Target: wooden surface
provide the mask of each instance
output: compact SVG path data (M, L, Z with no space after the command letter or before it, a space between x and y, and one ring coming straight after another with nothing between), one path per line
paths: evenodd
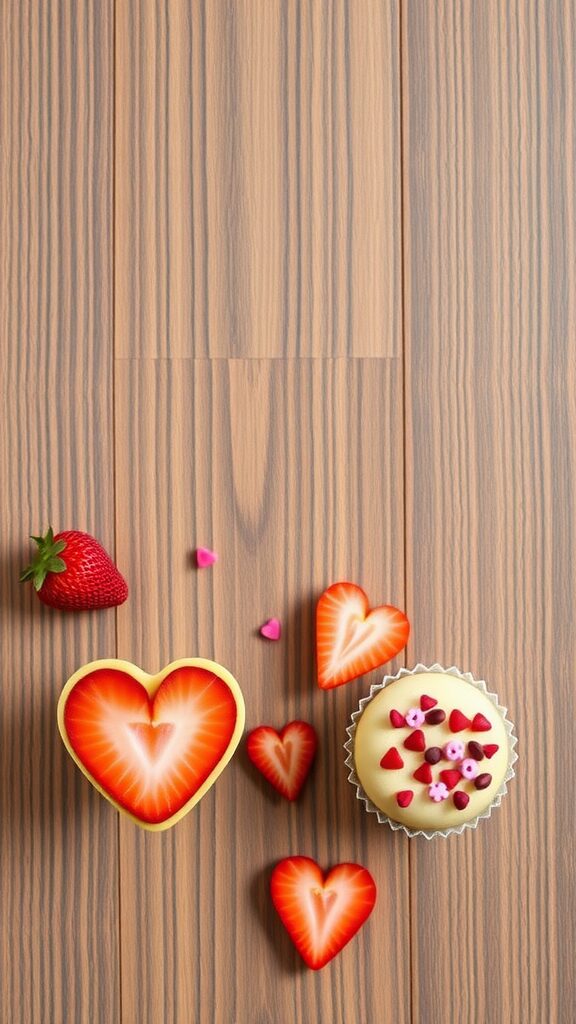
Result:
M571 0L437 0L1 0L0 10L0 382L5 418L0 440L1 634L4 669L0 754L1 1024L309 1024L320 1020L342 1024L571 1024L574 1018L574 822L570 799L575 763L573 662L576 431L575 10ZM324 694L313 683L313 608L324 585L346 575L363 584L372 598L405 606L414 626L405 663L440 660L486 677L510 709L520 735L518 775L502 808L476 832L444 842L407 841L362 813L346 780L342 748L347 720L370 679ZM283 804L254 772L242 750L200 806L168 834L145 834L123 820L90 788L64 752L55 727L55 698L68 675L86 660L118 654L151 671L183 654L217 657L235 673L246 695L247 727L307 717L320 731L321 753L300 803ZM373 872L380 893L376 910L361 933L332 965L315 974L305 971L271 908L267 888L272 864L289 853L310 854L324 864L357 859ZM65 617L42 607L16 580L28 552L27 536L48 524L89 529L109 547L131 584L131 599L116 612ZM195 545L215 546L220 562L200 573L191 562ZM271 614L284 622L281 643L264 643L256 629Z

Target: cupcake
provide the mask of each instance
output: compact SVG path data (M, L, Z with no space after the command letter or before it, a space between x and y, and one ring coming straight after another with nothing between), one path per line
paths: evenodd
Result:
M457 669L418 665L411 672L405 669L374 686L353 715L347 743L349 778L367 809L395 829L403 829L409 836L422 835L429 838L474 827L480 818L490 816L493 807L498 806L514 773L516 738L505 708L500 706L495 695L488 692L485 683Z

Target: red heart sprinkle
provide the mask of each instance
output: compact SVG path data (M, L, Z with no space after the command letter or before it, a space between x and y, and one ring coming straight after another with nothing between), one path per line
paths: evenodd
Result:
M449 790L453 789L457 785L458 785L461 779L461 774L459 770L455 769L448 769L440 772L440 778L445 784Z
M400 714L397 710L391 710L390 715L390 719L391 723L394 728L400 728L405 726L404 716Z
M379 765L383 768L395 770L396 769L400 769L405 765L396 747L391 747L382 758Z
M453 796L453 801L455 806L459 811L464 810L467 806L469 802L469 795L462 791L456 791Z
M429 785L432 781L432 773L431 766L427 763L423 763L413 774L413 776L416 780Z
M427 695L422 695L420 699L420 707L422 711L427 711L434 707L438 702L437 700Z
M418 752L423 752L426 747L426 743L424 734L422 730L415 730L407 737L403 744L406 749Z
M479 713L474 716L471 727L472 731L488 731L492 728L491 724L484 715Z
M404 791L399 791L396 795L397 802L400 808L404 808L408 807L412 800L414 795L412 790L408 790Z
M500 747L496 744L489 744L483 746L483 750L485 755L488 759L491 759Z
M461 711L456 709L451 712L449 719L449 727L452 732L458 732L469 728L471 725L470 719L465 716Z

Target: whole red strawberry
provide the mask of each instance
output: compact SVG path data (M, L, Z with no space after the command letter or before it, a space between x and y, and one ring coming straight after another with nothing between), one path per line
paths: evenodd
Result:
M87 533L74 530L64 531L54 536L51 526L44 537L31 536L39 547L34 560L20 575L20 582L32 580L39 599L45 604L61 610L84 610L108 608L122 604L128 597L128 585L100 543Z

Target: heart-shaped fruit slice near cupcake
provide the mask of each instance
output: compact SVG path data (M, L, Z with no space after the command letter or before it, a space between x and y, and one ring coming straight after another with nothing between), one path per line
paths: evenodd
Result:
M299 720L288 723L280 732L269 726L259 726L249 733L246 745L248 755L253 764L280 794L292 802L298 797L308 775L317 750L317 737L315 729L309 723Z
M272 901L291 939L307 965L314 970L320 969L336 956L360 929L372 911L376 898L376 886L370 873L363 866L353 863L343 863L336 866L325 875L319 865L309 857L295 856L283 860L275 866L270 882Z
M201 659L183 659L169 665L156 675L149 675L134 665L120 660L103 660L86 665L69 679L61 694L58 707L58 724L64 742L72 758L95 787L117 808L145 829L157 831L169 828L184 816L210 788L233 755L243 731L245 714L243 697L238 683L226 669L214 662Z
M370 609L368 597L359 586L348 582L340 582L332 585L322 594L318 602L316 620L316 638L318 685L323 689L330 689L348 682L386 663L394 657L407 645L410 627L406 615L395 607L387 605Z

